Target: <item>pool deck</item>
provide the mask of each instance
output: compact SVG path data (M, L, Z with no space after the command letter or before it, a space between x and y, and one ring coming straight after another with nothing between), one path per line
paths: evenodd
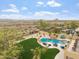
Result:
M39 37L41 33L43 33L41 30L39 35L39 33L38 33L27 36L23 37L24 38L26 39L17 41L15 42L18 43L27 39L32 38L37 38L38 40L38 36ZM60 59L58 58L63 59L64 59L64 50L59 47L54 47L53 45L53 48L56 48L60 50L60 52L56 55L55 59ZM44 48L45 46L44 45L40 43ZM47 35L49 34L47 33L46 33ZM52 48L51 46L50 48ZM44 31L44 33L45 33L45 32Z
M47 48L55 48L59 50L60 51L55 57L55 59L60 59L58 58L63 59L64 59L64 50L62 49L58 46L59 47L52 46ZM38 42L41 46L46 47L46 46L41 43L38 41ZM48 43L49 43L49 42L48 41Z

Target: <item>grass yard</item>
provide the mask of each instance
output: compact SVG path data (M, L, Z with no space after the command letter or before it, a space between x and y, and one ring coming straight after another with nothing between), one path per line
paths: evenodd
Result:
M33 59L33 51L32 53L31 49L35 49L37 47L41 48L41 49L45 47L43 47L39 44L37 42L35 38L30 38L30 39L23 41L18 44L21 44L23 46L23 50L19 58L20 59ZM44 53L41 53L41 59L54 59L56 55L59 51L58 49L46 49L48 50Z

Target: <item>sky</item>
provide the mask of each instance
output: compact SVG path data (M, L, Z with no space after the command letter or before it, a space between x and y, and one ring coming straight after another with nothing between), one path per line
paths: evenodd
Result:
M79 0L0 0L0 19L57 19L55 18L62 19L79 19Z

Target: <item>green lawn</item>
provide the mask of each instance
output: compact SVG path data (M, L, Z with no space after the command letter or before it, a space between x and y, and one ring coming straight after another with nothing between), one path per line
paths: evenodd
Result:
M35 49L36 47L45 48L43 47L39 44L37 42L35 38L31 38L31 39L26 40L19 43L23 46L23 50L19 58L20 59L32 59L33 55L33 52L32 54L31 49ZM54 58L59 51L58 49L47 49L47 52L43 53L41 53L41 59L54 59Z

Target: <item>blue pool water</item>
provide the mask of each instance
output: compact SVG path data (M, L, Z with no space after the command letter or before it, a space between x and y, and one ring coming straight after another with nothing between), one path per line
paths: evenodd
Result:
M53 39L45 38L41 38L41 42L44 42L42 43L46 42L50 42L54 44L64 44L61 40Z

